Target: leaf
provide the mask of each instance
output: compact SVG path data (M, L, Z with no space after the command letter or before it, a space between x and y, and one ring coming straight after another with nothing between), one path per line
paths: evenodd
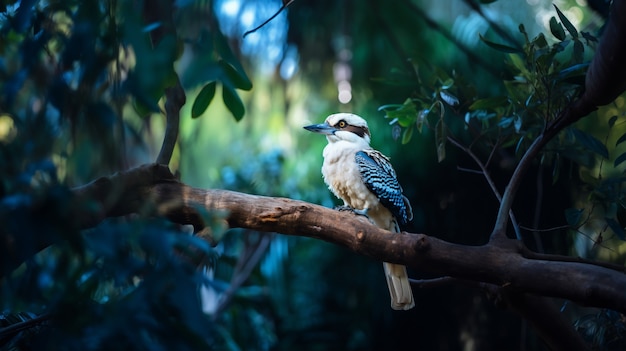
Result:
M480 33L479 35L480 39L488 46L501 52L508 53L522 53L522 51L516 48L501 44L492 42L483 37Z
M514 121L514 127L516 132L519 133L522 127L522 118L519 116L515 116Z
M607 224L616 235L622 240L626 240L626 234L623 227L614 219L612 218L605 217L605 220Z
M565 27L572 36L574 38L578 38L578 32L571 22L569 21L556 5L553 5L555 8L559 17L559 18Z
M469 107L469 110L483 110L492 109L500 107L504 107L508 101L508 97L504 96L495 96L474 101Z
M511 116L509 117L502 117L500 121L498 122L498 126L502 128L506 128L510 126L513 122L515 118L515 116Z
M615 159L614 163L614 167L617 167L622 163L626 161L626 153L623 153Z
M395 109L399 108L403 105L399 104L385 104L387 105L383 105L378 108L377 111L380 111L378 112L385 110L394 108L392 109ZM388 116L384 116L387 118L388 118Z
M533 39L532 44L540 48L544 48L548 46L547 40L546 39L543 33L540 33Z
M581 41L579 40L575 40L574 43L572 54L572 60L576 63L580 63L583 61L584 47Z
M552 16L549 21L550 29L552 33L555 37L561 41L563 41L566 37L565 32L562 25L561 24L557 22L556 17Z
M626 141L626 134L623 134L617 141L615 145L616 145L616 146L625 141Z
M428 109L424 109L419 111L416 122L416 127L421 134L422 130L423 125L427 123L427 117L430 111Z
M565 210L565 217L567 222L571 227L575 227L579 222L582 216L583 210L584 209L569 208Z
M386 110L386 118L390 118L397 121L400 126L405 128L413 124L416 118L417 114L415 103L409 98L407 98L402 105L397 105L396 109ZM390 108L395 105L385 105L385 107Z
M443 90L439 92L440 97L449 105L452 106L457 106L459 103L459 101L457 97L451 94L445 90Z
M245 108L243 103L241 99L235 90L235 89L227 85L222 85L222 94L223 100L226 106L232 114L237 121L240 121L243 117L245 113Z
M605 158L609 158L608 150L604 144L599 140L590 134L582 131L576 128L572 128L572 132L576 139L582 146L591 151Z
M232 83L235 88L240 89L247 91L251 90L253 86L247 75L242 71L237 70L235 67L225 60L221 59L218 63L220 67L226 76L229 82Z
M437 155L438 162L442 162L446 156L446 152L445 147L447 138L446 133L446 126L441 118L436 125L435 132L435 136Z
M402 138L402 144L406 144L411 140L414 130L414 128L412 124L411 126L410 126L404 130Z
M202 115L205 111L211 102L214 97L216 89L216 82L214 81L205 85L201 90L194 101L192 108L192 118L196 118Z

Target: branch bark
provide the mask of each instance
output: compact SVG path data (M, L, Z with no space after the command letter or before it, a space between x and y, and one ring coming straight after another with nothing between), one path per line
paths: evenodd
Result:
M90 227L107 217L145 211L146 203L151 203L157 213L177 223L192 224L198 232L206 226L197 209L227 213L225 219L231 228L242 228L315 238L346 247L354 252L381 261L407 265L417 270L506 287L514 292L569 299L582 305L609 308L626 314L626 276L621 271L586 262L559 261L552 257L547 260L540 256L531 256L521 242L513 239L500 240L483 246L467 246L451 243L423 234L406 233L394 234L371 225L365 218L297 200L252 195L223 190L209 190L194 188L181 183L162 165L147 165L95 181L75 190L77 198L90 201L91 206L77 205L78 209L94 208L94 202L99 210L79 213L80 227Z

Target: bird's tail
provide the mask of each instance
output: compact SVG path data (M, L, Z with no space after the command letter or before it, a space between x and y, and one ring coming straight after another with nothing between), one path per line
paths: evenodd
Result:
M412 290L408 278L407 272L405 266L384 262L383 263L384 270L391 298L391 307L396 310L409 310L415 306Z

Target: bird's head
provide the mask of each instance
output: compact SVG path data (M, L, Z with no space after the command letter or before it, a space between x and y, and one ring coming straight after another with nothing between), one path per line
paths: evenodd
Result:
M349 113L338 113L327 116L325 123L305 126L304 128L309 131L326 135L329 142L330 143L341 141L345 141L353 143L364 143L369 146L371 135L366 121L358 115Z

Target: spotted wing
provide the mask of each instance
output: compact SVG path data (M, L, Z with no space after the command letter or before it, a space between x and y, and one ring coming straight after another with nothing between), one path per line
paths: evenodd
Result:
M382 205L386 207L391 212L402 226L412 219L412 214L408 200L402 195L402 188L397 179L396 174L388 158L378 151L371 149L356 152L355 157L362 179L369 190L377 196Z

